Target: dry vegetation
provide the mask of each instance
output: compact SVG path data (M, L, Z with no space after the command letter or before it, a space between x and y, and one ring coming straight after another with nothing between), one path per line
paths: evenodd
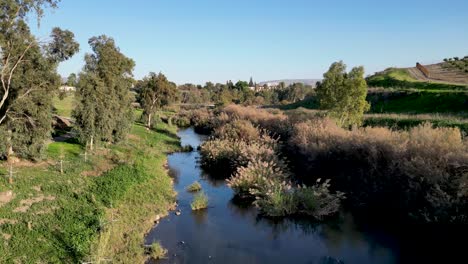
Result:
M286 115L280 112L237 106L229 106L210 115L214 118L208 121L210 131L214 131L215 138L205 143L201 149L204 164L211 169L230 167L233 175L228 184L241 196L253 195L257 199L255 203L270 215L286 215L300 212L321 217L318 212L325 212L325 209L307 213L306 207L325 208L329 205L338 204L341 196L336 193L326 199L310 198L306 199L310 193L321 193L320 197L327 197L329 193L328 188L346 193L348 206L366 208L410 217L418 221L435 222L459 222L466 223L468 219L468 142L458 128L434 128L429 122L407 130L396 131L383 127L371 127L348 130L339 127L332 121L322 117L319 112L310 112L298 111ZM327 179L325 191L308 191L308 188L319 188L316 181L321 178ZM287 176L291 168L298 172L294 180ZM295 187L297 182L305 183L308 187L302 189ZM291 157L291 165L284 162L284 156ZM281 141L271 137L274 133L281 135ZM284 181L285 176L292 182ZM212 124L225 124L218 127Z

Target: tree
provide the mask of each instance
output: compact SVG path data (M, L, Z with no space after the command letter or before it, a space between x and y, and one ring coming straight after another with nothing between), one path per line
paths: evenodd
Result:
M76 127L80 140L88 145L92 151L96 141L100 141L112 143L117 142L125 138L131 127L133 116L131 104L133 100L130 91L133 84L132 73L135 64L133 60L122 54L112 38L103 35L98 37L91 38L88 42L92 48L93 54L86 54L85 59L86 63L82 72L80 73L76 93L75 93L77 104L73 114L76 123Z
M58 64L74 55L79 49L78 43L74 41L74 36L72 32L54 28L51 35L51 42L41 43L31 34L26 17L33 12L37 14L39 22L43 14L43 8L50 6L55 8L58 1L46 0L24 0L22 1L1 1L0 6L0 46L1 50L0 57L0 134L3 139L0 148L0 155L8 157L14 153L21 157L35 158L39 157L44 147L46 139L50 138L51 126L51 119L50 110L52 106L51 95L57 92L61 82L57 70Z
M153 115L162 107L176 101L177 97L177 89L176 85L168 80L165 75L161 73L157 74L152 72L146 77L138 83L141 92L140 99L140 103L144 111L144 115L147 119L147 129L150 129L152 126Z
M76 87L77 83L77 75L74 73L72 73L68 76L66 84L69 86L74 87Z
M341 61L332 64L328 71L324 75L324 79L318 88L317 86L317 94L320 106L323 109L328 110L331 117L335 118L340 126L347 127L354 125L361 125L363 120L363 115L365 111L369 110L370 106L366 100L367 90L367 85L364 76L364 67L355 67L348 74L346 71L346 65Z

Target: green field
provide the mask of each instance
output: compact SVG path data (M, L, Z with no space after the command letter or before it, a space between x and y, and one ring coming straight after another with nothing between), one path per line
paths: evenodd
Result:
M74 106L74 96L72 93L61 99L60 100L58 96L53 97L54 110L55 114L60 115L58 116L66 117L70 118L71 116L72 110Z

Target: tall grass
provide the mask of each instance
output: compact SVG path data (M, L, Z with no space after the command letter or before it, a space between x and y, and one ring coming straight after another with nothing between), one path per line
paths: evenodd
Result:
M351 201L356 204L374 207L386 208L390 211L402 209L412 216L427 221L466 221L468 210L468 196L460 195L465 185L468 171L468 145L457 128L434 128L427 123L405 131L393 131L386 128L362 128L351 130L343 130L330 121L325 119L296 124L289 142L289 148L298 155L299 159L296 164L310 175L322 175L332 179L337 189L346 190ZM305 177L305 181L310 183L316 179Z

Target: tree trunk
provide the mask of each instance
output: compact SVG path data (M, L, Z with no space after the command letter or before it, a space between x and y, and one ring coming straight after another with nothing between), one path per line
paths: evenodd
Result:
M151 128L151 126L152 114L148 114L147 129L148 130L152 129Z
M94 136L91 136L90 140L90 144L89 145L90 151L93 151L94 145Z
M11 157L12 158L14 153L12 143L12 131L10 130L8 130L7 143L7 160L10 161L11 161Z

